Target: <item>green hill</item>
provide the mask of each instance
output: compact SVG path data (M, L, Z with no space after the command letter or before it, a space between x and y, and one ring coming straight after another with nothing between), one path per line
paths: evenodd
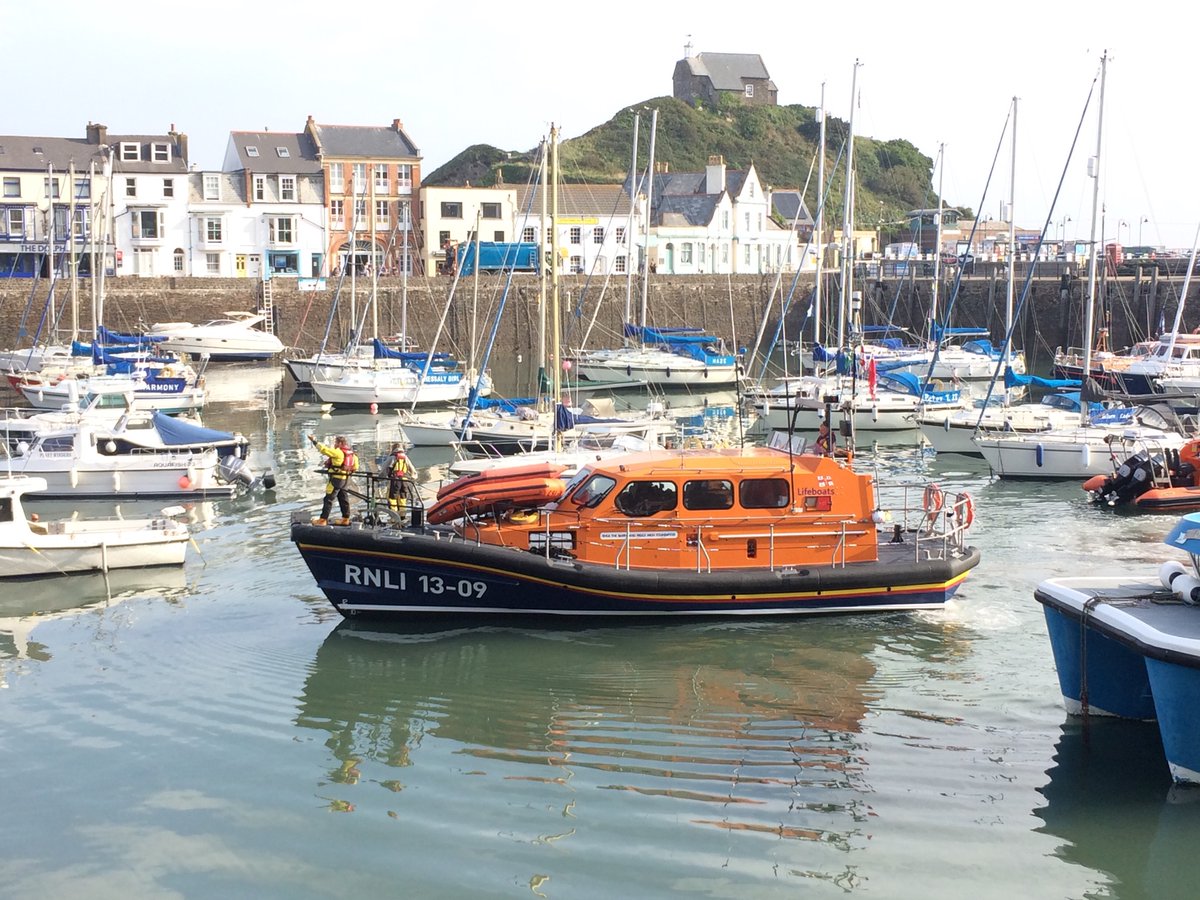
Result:
M765 183L776 189L799 189L805 185L820 139L814 108L802 106L749 106L733 100L717 109L698 109L674 98L660 97L621 110L609 121L560 144L560 169L563 182L601 184L622 182L628 174L635 111L641 111L639 167L645 165L650 129L650 108L659 110L655 157L674 171L702 171L710 155L722 155L730 169L743 169L753 162ZM908 210L936 206L936 196L931 185L932 160L903 138L886 141L858 136L855 143L855 167L857 174L856 218L860 228L899 221ZM536 177L536 148L523 152L506 152L487 145L473 145L424 178L424 184L490 186L500 183L523 185ZM849 124L830 115L826 120L827 178L843 149ZM844 176L840 162L826 206L826 216L838 221L841 216ZM808 206L815 214L818 193L815 167L807 194Z

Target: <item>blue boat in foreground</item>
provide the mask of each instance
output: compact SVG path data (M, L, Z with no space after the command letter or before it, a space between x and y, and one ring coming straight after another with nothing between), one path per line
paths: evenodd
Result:
M1035 598L1043 605L1064 703L1069 714L1114 716L1122 718L1157 721L1172 778L1179 783L1200 783L1200 716L1195 713L1200 694L1200 588L1200 513L1191 513L1180 520L1163 542L1190 555L1191 568L1174 559L1161 565L1157 577L1071 577L1043 581L1036 589Z

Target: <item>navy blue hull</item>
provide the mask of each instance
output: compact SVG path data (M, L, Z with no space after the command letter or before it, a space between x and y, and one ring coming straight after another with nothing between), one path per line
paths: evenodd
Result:
M787 569L724 570L707 573L627 570L564 559L549 559L541 554L473 543L446 532L318 526L296 523L290 534L322 591L343 615L386 615L428 617L432 615L633 617L654 616L766 615L901 610L942 606L980 558L974 547L955 559L918 561L912 544L882 545L878 563Z

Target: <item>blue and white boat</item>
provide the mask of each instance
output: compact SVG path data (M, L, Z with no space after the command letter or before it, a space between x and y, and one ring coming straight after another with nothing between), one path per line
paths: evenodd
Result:
M1034 597L1043 605L1064 703L1069 715L1106 716L1157 721L1172 778L1181 783L1200 783L1200 716L1195 713L1200 696L1200 588L1200 512L1184 516L1163 542L1189 555L1191 568L1174 559L1161 564L1157 576L1075 577L1046 580L1037 587Z

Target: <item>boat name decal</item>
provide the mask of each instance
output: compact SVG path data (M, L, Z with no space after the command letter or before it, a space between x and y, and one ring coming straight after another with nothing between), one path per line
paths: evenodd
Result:
M466 579L448 579L435 575L420 574L411 579L413 589L421 593L438 596L443 595L456 595L462 598L483 598L488 586L485 582ZM398 591L408 591L410 580L406 572L374 567L345 564L344 569L344 583L365 587L372 587Z
M600 536L602 540L621 540L626 538L642 540L651 539L677 539L679 532L673 531L646 530L648 531L619 531L601 532Z
M833 496L835 492L832 487L804 487L797 492L803 496Z

